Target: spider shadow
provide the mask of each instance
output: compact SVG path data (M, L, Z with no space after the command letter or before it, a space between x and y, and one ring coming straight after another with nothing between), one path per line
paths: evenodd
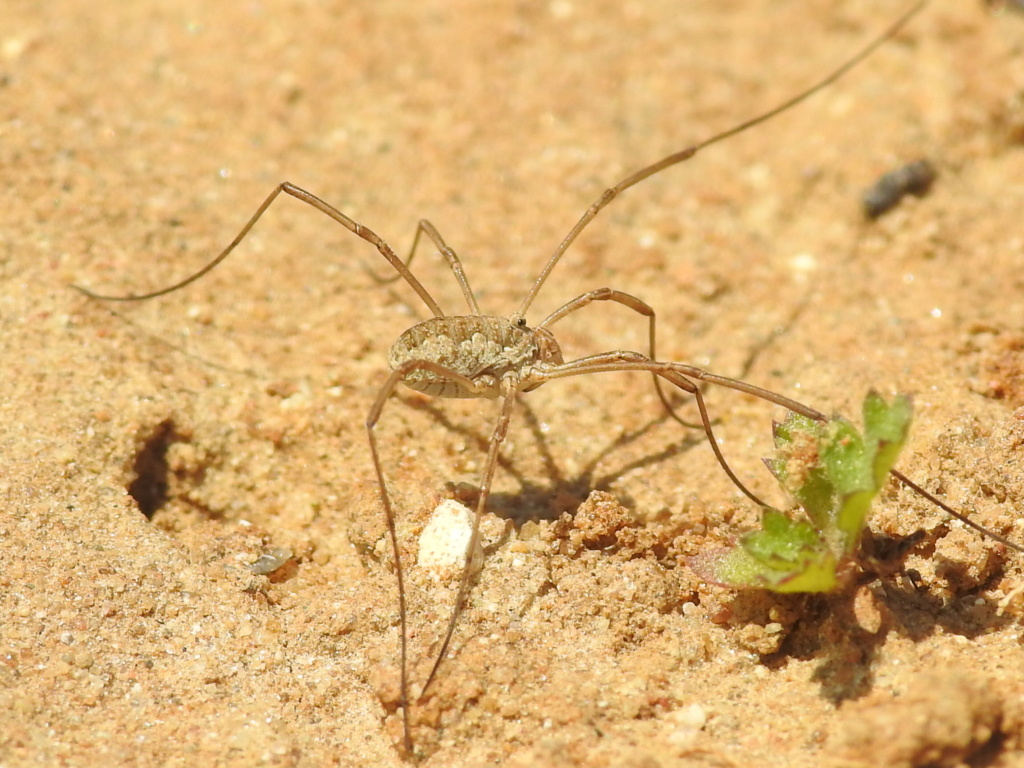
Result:
M615 479L633 470L654 466L681 455L706 442L703 431L598 476L597 469L609 456L641 439L672 418L668 411L615 438L593 455L573 477L566 477L550 450L541 421L528 403L520 400L520 412L534 443L547 483L538 483L517 467L512 459L500 452L497 461L498 469L511 477L520 488L514 492L492 491L488 499L487 512L510 522L517 531L527 521L556 520L565 512L573 512L594 491L609 491ZM489 438L469 426L456 424L431 401L403 397L406 405L426 413L445 429L474 443L480 452L486 454ZM449 484L449 490L462 502L472 506L478 498L478 488L465 484ZM616 495L624 506L634 506L635 500L627 493L617 490Z

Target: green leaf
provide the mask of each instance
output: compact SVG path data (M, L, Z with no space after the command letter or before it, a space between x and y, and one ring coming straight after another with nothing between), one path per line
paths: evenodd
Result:
M698 573L714 582L731 586L769 589L779 592L814 592L827 591L835 587L835 559L813 526L805 521L795 521L778 511L767 507L762 515L762 529L745 534L734 548L705 553L691 560L690 565Z
M878 445L873 463L875 487L880 488L887 479L889 472L895 465L896 459L909 434L909 428L912 416L912 408L911 399L904 395L898 395L889 406L877 392L871 391L866 398L863 407L866 438Z
M824 470L836 493L843 495L854 493L871 488L873 483L864 440L853 425L844 419L838 417L830 421L821 445L821 457Z
M836 518L836 530L841 533L842 550L844 554L851 554L858 542L874 497L887 480L889 474L908 435L912 409L909 397L901 395L897 396L890 405L877 393L873 391L866 396L863 406L863 414L865 425L865 435L859 455L850 459L858 464L859 470L863 474L858 487L852 487L841 496Z
M863 435L849 422L838 417L824 423L791 412L782 423L773 424L776 457L764 461L769 470L799 504L807 519L793 519L775 509L765 508L760 529L741 536L735 547L702 554L691 561L691 567L709 580L730 586L768 589L779 592L821 592L836 588L836 566L854 552L868 517L872 501L885 482L908 435L912 409L909 397L897 396L890 404L875 392L868 393L863 404L864 431Z

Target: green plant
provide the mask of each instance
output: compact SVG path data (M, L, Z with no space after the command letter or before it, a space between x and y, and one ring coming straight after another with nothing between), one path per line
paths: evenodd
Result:
M791 412L783 423L774 425L775 458L765 460L766 465L803 511L806 519L794 519L771 507L764 508L761 528L743 535L733 547L702 554L691 561L691 567L707 579L727 586L768 589L779 592L825 592L838 585L837 568L852 556L866 522L872 500L885 483L908 434L912 408L909 397L899 395L890 403L872 391L863 402L863 435L848 421L839 417L820 422Z

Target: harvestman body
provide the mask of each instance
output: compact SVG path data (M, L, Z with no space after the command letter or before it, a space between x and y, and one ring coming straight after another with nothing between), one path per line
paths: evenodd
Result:
M655 311L633 295L607 288L590 291L564 304L533 328L527 324L526 315L540 289L566 250L590 221L621 192L667 168L687 160L702 149L762 123L796 105L838 79L893 36L924 6L922 0L875 40L824 79L774 109L642 169L605 191L585 212L545 264L518 311L509 318L481 314L459 259L430 222L420 221L408 259L404 263L382 238L309 192L285 181L273 190L234 239L213 261L191 276L167 288L140 295L118 296L103 295L75 286L89 297L113 301L138 301L169 294L203 277L233 251L282 191L320 211L376 247L396 272L417 294L435 316L404 332L389 350L391 372L371 408L365 423L395 561L400 617L400 703L404 716L404 749L412 753L409 690L405 583L399 552L394 510L389 496L374 431L385 403L400 383L430 396L450 398L485 398L502 400L482 473L468 553L474 552L479 542L480 519L486 507L499 451L508 429L512 408L518 395L556 379L601 372L638 371L651 373L664 406L677 419L660 385L663 380L694 397L708 441L720 465L739 489L756 503L763 504L734 474L718 447L698 381L736 389L816 420L826 421L823 413L776 393L683 363L657 361L655 351ZM565 362L550 326L596 301L615 301L649 320L649 352L612 351ZM447 261L468 303L470 315L448 317L409 269L420 238L425 232ZM463 572L444 638L421 695L429 688L446 654L472 577L468 565ZM973 528L1020 552L1023 548L974 523L895 470L891 473L899 482Z

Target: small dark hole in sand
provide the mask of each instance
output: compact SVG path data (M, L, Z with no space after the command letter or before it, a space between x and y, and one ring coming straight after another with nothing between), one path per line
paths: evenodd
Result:
M150 520L167 502L169 468L166 457L168 449L173 439L174 428L171 420L165 420L159 424L145 441L142 448L137 455L133 467L135 478L128 486L127 490L137 503L141 512Z

